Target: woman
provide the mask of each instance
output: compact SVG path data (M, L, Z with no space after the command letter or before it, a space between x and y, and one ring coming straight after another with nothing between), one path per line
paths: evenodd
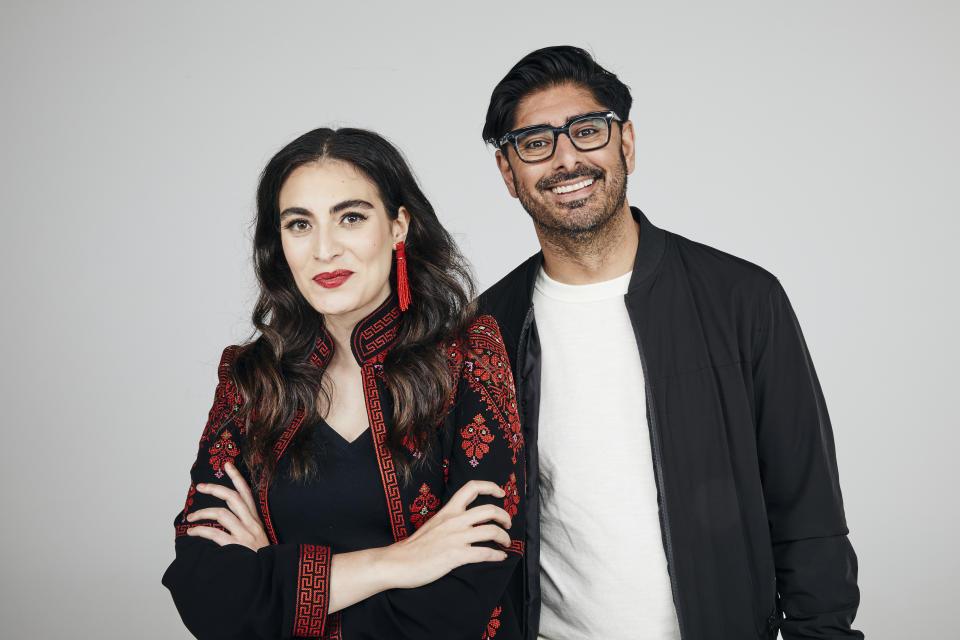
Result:
M358 129L319 129L301 136L275 155L264 170L258 189L254 257L261 293L252 318L260 337L246 345L224 350L214 404L202 436L185 507L176 517L176 557L163 577L186 625L198 638L520 638L520 557L523 552L524 449L511 373L498 328L490 317L473 318L469 278L463 260L397 150L376 134Z

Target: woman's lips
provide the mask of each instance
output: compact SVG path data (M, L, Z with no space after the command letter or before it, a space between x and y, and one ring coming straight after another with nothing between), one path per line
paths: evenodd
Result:
M316 283L325 288L335 288L341 285L354 273L349 270L342 269L331 272L323 272L314 276L313 279Z

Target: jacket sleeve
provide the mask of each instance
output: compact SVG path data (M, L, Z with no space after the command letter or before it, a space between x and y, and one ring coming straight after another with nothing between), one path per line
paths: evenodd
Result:
M773 546L779 606L785 616L780 628L784 640L862 638L862 633L851 629L859 602L856 556L848 538L839 482L832 429L820 386L796 316L780 283L775 281L760 313L755 336L753 366L760 469Z
M185 506L175 517L175 558L164 574L162 582L171 592L175 604L186 627L199 639L270 639L291 637L296 622L324 620L326 616L326 602L313 602L311 596L326 597L325 590L312 588L312 584L325 584L329 571L330 549L313 545L272 544L255 552L241 545L220 546L206 539L185 535L190 527L202 525L221 527L214 521L187 522L186 515L203 507L226 506L220 499L195 491L198 483L218 483L233 488L222 467L229 460L249 479L240 456L245 428L236 415L243 401L231 377L231 366L238 348L231 346L224 351L218 371L219 382L193 467Z
M410 509L410 523L418 529L461 487L471 479L490 480L502 486L507 494L502 500L482 495L474 504L496 504L512 515L512 526L509 533L513 541L506 560L465 565L430 584L415 589L394 589L378 594L342 611L339 630L344 640L364 638L471 640L492 637L501 623L502 606L510 606L505 595L510 579L519 566L524 544L524 451L511 370L496 323L490 317L481 317L471 327L469 349L455 348L453 358L458 360L459 378L454 404L443 425L441 448L444 453L444 487L421 486L416 500Z

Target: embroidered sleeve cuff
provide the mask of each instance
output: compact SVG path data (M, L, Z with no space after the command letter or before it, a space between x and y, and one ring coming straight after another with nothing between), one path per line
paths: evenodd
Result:
M329 590L332 553L329 547L302 543L299 547L299 564L295 606L296 606L293 629L293 637L317 638L322 637L327 620L327 614L329 606Z

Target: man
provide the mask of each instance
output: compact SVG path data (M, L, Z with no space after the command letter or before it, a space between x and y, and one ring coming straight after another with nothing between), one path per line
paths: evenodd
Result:
M634 169L635 145L629 89L581 49L565 46L540 49L521 59L493 90L482 136L497 147L496 159L506 187L532 218L542 250L480 296L481 309L497 318L511 358L528 446L528 538L523 589L527 637L557 640L572 638L643 638L697 640L776 638L778 627L784 638L863 638L850 628L859 602L856 557L847 537L831 428L820 388L792 307L776 278L756 265L657 228L626 201L626 176Z

